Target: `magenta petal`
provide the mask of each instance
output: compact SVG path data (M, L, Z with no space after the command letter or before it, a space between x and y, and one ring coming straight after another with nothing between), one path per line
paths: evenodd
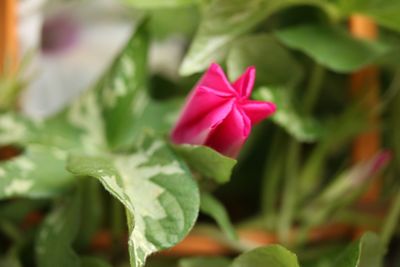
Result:
M178 122L172 132L171 137L173 142L180 144L184 143L193 144L204 144L210 133L217 126L224 120L231 110L233 105L233 99L222 98L213 94L201 87L198 88L191 94Z
M254 86L256 71L254 67L248 67L244 73L234 82L233 86L240 96L245 97L249 97L251 93L253 86Z
M197 85L196 87L204 87L217 91L221 94L227 95L231 96L236 94L236 92L233 88L232 86L227 79L225 74L221 67L218 64L212 63Z
M252 100L248 100L245 102L240 104L241 107L245 113L251 121L252 126L253 125L265 119L271 115L276 111L276 106L274 103L270 102L256 101Z
M210 147L227 156L235 158L238 154L240 150L247 138L250 132L251 126L250 120L235 106L234 106L231 111L221 124L219 124L211 133L205 144Z

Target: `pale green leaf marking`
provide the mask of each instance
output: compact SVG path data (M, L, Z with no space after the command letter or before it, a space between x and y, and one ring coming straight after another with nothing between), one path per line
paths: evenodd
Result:
M9 160L0 163L0 199L18 196L31 197L50 197L65 191L74 184L73 176L65 170L65 162L67 153L57 148L40 145L28 145L22 154Z

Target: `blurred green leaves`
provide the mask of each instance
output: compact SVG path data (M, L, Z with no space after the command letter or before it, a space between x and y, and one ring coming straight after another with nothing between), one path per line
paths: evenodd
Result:
M320 64L334 71L341 72L349 72L357 70L372 63L389 51L389 47L383 43L375 42L369 42L352 37L342 29L326 25L309 24L311 25L298 25L288 28L276 31L275 34L280 41L289 47L303 52Z
M187 54L184 59L180 69L181 75L189 75L204 70L213 61L217 61L224 57L230 44L235 38L249 30L255 26L269 14L276 10L277 6L279 5L279 1L252 0L245 1L239 0L210 0L205 6L203 10L203 16L196 35Z
M256 67L257 72L256 85L263 86L282 86L291 88L298 84L303 77L303 71L302 67L293 57L288 50L283 47L272 35L264 34L258 34L244 37L234 42L227 58L228 76L232 81L239 77L246 69L247 67L252 65Z
M330 266L353 267L378 267L382 266L383 262L383 257L386 251L377 235L373 233L367 232L360 239L356 241L348 247L344 253L338 257L337 261Z
M271 116L272 121L285 129L286 131L297 139L304 142L311 142L316 140L320 136L321 132L321 128L317 121L310 117L305 116L300 114L295 108L290 98L288 90L284 88L276 88L262 87L253 93L253 97L257 100L268 101L274 102L277 106L277 110L275 114Z

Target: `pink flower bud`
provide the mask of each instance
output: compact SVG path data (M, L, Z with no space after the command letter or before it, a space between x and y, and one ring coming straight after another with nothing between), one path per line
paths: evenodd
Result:
M276 109L275 103L251 100L249 99L255 80L255 68L251 67L247 68L246 72L232 84L227 79L221 67L216 64L212 64L189 95L185 106L176 125L171 134L172 141L177 144L183 144L206 145L229 157L236 157L250 133L252 126L274 113Z

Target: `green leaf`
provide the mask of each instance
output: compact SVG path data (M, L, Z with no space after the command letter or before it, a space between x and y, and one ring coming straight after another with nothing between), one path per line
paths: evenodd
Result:
M246 37L240 39L234 43L228 55L227 60L228 75L231 80L237 79L246 69L249 65L254 65L257 71L256 84L266 86L266 85L275 86L293 87L300 82L303 76L303 72L302 68L286 49L279 44L273 36L265 34L259 34Z
M349 267L377 267L382 266L383 261L383 257L385 254L385 250L379 238L376 234L370 232L366 232L360 239L349 246L346 250L337 260L334 264L334 266Z
M72 248L72 244L75 238L79 228L80 216L80 209L81 201L79 192L75 192L73 196L65 200L52 212L48 216L45 220L40 230L36 244L36 254L37 266L46 267L60 266L61 267L80 267L80 260L78 256Z
M134 137L132 133L134 129L134 123L136 119L142 115L148 101L146 91L147 67L147 56L149 41L147 30L146 23L141 23L119 55L116 58L111 66L102 77L98 84L94 90L99 94L99 100L101 104L102 111L102 115L104 119L104 125L108 142L111 148L120 148L125 146L131 144Z
M340 0L340 7L345 15L350 15L354 13L362 14L369 17L376 22L381 25L394 30L400 31L400 18L398 14L400 13L400 2L397 0Z
M246 1L238 0L211 0L205 7L203 11L203 17L196 35L187 54L184 59L180 69L181 75L189 75L206 69L211 62L223 58L227 50L227 46L238 36L249 30L262 20L270 11L272 4L270 5L265 0L250 0Z
M345 31L341 29L326 25L308 25L301 25L288 28L274 32L278 39L289 47L303 52L320 64L337 72L352 72L368 65L372 63L389 51L389 47L383 43L377 42L369 42L352 37Z
M284 128L287 132L300 141L307 142L311 142L316 140L320 137L321 133L321 129L319 124L312 118L303 116L298 113L295 109L290 99L288 91L283 88L274 88L262 87L253 93L253 97L258 100L266 101L270 101L274 102L277 106L277 110L275 114L271 117L272 121L277 124Z
M5 113L0 113L0 145L17 144L23 144L29 140L31 135L32 129L36 128L35 127L34 123L24 117L12 112Z
M236 258L231 266L232 267L264 267L268 266L279 267L299 267L296 255L279 245L272 245L264 247L260 247L245 253ZM336 266L341 266L340 264Z
M126 207L129 231L129 251L132 266L139 267L144 265L146 257L152 253L173 246L183 238L192 227L197 217L200 203L198 188L191 175L190 171L175 156L163 141L147 137L137 151L131 154L108 157L72 156L68 163L68 169L76 175L91 176L99 179L105 188Z
M134 125L134 133L135 139L138 139L143 130L143 129L147 129L158 134L162 135L166 134L177 120L181 110L182 104L185 100L182 98L172 98L174 99L162 100L164 101L154 100L150 99L147 104L141 116L136 119Z
M178 267L229 267L231 261L225 258L218 257L214 258L204 258L198 257L196 258L188 258L180 260L178 264Z
M231 176L233 169L237 162L236 160L225 156L210 148L206 146L184 144L182 145L173 145L174 150L184 159L191 168L206 177L214 179L217 183L224 183L228 182Z
M55 147L50 147L39 145L28 145L22 155L7 161L0 162L0 199L19 196L41 198L54 196L66 191L74 184L75 180L73 176L65 170L65 161L67 156L66 152Z
M168 8L184 6L194 4L199 1L197 0L123 0L125 3L133 6L137 8L150 9L164 8Z
M181 75L189 75L204 70L214 61L219 61L223 59L229 49L231 42L243 34L250 31L259 23L271 15L283 9L296 5L311 5L319 7L330 13L332 9L332 5L326 1L318 0L218 0L206 1L206 5L203 10L203 16L199 28L187 54L184 59L180 69Z
M237 240L238 237L233 225L230 221L229 216L223 205L212 195L208 193L201 193L201 199L200 210L204 213L214 218L220 227L228 237L232 240Z

